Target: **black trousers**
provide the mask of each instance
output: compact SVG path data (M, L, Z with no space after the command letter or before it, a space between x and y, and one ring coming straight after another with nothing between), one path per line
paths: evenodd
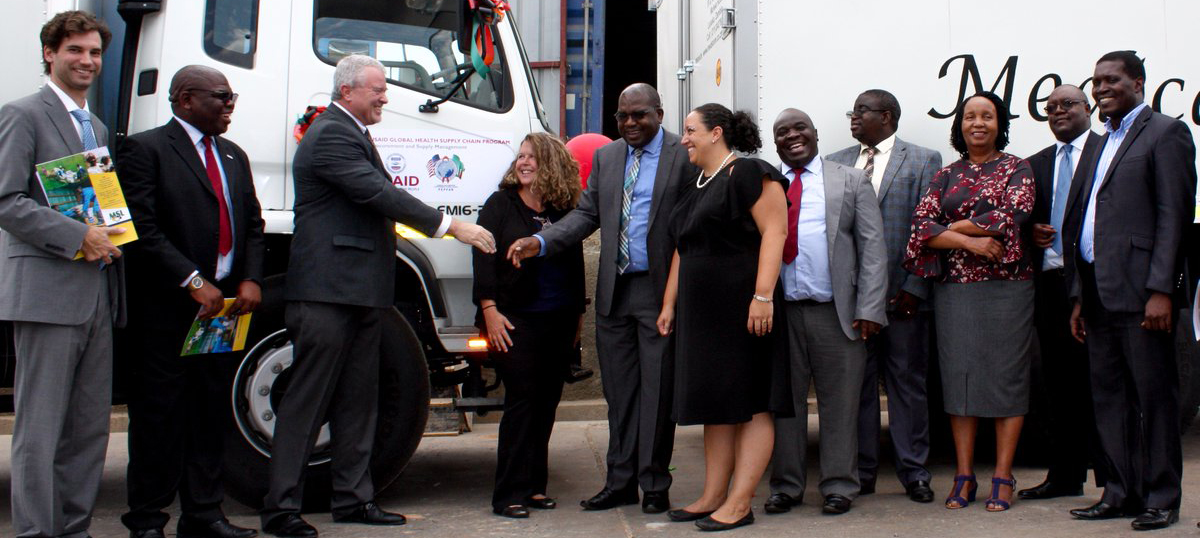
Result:
M1090 363L1090 377L1100 442L1106 458L1109 471L1102 500L1108 504L1130 508L1176 508L1180 507L1182 463L1179 408L1179 381L1172 333L1146 330L1140 327L1145 312L1114 312L1106 310L1098 299L1093 268L1081 262L1080 274L1083 285L1083 307Z
M315 302L293 301L287 304L285 323L295 345L290 386L279 404L270 464L270 483L261 516L264 527L277 516L300 512L303 495L304 474L310 454L323 422L329 421L332 486L331 511L337 516L375 498L369 466L376 429L380 351L383 309Z
M525 504L529 496L546 493L548 477L548 446L567 371L572 360L572 353L579 313L570 311L539 313L503 312L515 329L508 331L513 343L508 352L492 351L490 358L504 385L505 393L504 413L500 421L495 485L492 502L493 508L500 510L508 506Z
M1103 486L1106 476L1103 454L1100 448L1092 402L1087 347L1076 340L1070 333L1069 321L1072 308L1064 275L1060 268L1041 272L1035 277L1035 322L1041 351L1033 363L1034 395L1043 403L1039 407L1047 418L1050 463L1046 480L1057 485L1074 487L1086 482L1088 465L1092 464L1097 485Z
M229 426L229 390L240 353L215 354L180 357L183 342L200 306L190 300L178 301L167 299L152 305L132 304L129 327L118 335L118 352L130 362L127 489L128 511L121 521L131 530L163 528L170 518L165 511L178 495L183 516L207 522L225 518L221 509L223 494L220 480L223 442Z

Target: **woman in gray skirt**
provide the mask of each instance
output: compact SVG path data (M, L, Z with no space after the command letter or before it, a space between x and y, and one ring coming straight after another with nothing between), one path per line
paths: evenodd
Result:
M1002 151L1008 143L1009 121L1005 104L992 92L981 92L965 100L959 107L951 131L951 143L962 158L937 172L913 216L913 229L903 266L918 276L935 279L933 305L946 413L950 414L958 468L953 487L945 503L949 509L965 508L974 499L978 485L973 470L974 443L980 417L995 418L997 458L986 510L1001 511L1009 509L1016 482L1010 469L1029 400L1034 298L1031 263L1022 240L1022 229L1034 204L1035 186L1029 163Z

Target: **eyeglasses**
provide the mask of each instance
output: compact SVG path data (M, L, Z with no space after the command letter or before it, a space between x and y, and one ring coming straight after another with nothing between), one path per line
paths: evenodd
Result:
M864 115L868 112L885 112L887 109L871 109L863 106L845 113L846 118L862 117Z
M631 118L635 121L642 121L646 116L655 112L654 110L648 109L641 110L635 111L629 113L623 112L618 112L614 114L615 120L619 123L623 123Z
M1062 101L1062 105L1048 104L1043 108L1047 114L1056 114L1060 109L1065 112L1075 106L1086 102L1082 100L1074 100L1068 99Z
M206 90L196 89L192 88L184 91L206 93L210 96L221 101L226 104L236 103L239 94L231 92L227 90Z

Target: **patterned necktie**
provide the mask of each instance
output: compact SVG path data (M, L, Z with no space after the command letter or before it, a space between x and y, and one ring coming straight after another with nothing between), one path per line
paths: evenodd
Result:
M1071 155L1072 145L1063 145L1062 155L1059 161L1059 168L1054 189L1054 198L1052 203L1051 224L1056 231L1051 249L1057 254L1061 255L1063 250L1062 239L1062 225L1065 211L1065 207L1068 196L1073 174L1072 170L1073 166Z
M874 158L878 150L875 146L870 146L865 150L867 154L867 160L863 169L868 180L875 184L873 176L875 165Z
M232 241L228 210L219 168L213 148L212 137L206 136L202 139L205 147L206 173L218 200L219 210L219 222L218 251L220 255L227 255L232 247Z
M792 169L794 176L787 192L787 197L789 204L787 213L788 221L788 233L783 252L783 262L789 264L793 262L798 254L798 221L803 190L802 174L807 170L803 167Z
M630 264L629 248L628 223L629 223L633 190L640 170L640 158L644 152L644 148L636 148L633 153L633 161L629 171L624 179L622 208L620 222L620 232L617 262L619 272L623 274Z
M81 125L80 136L84 151L90 151L98 147L91 121L89 113L82 109L76 109L69 112Z

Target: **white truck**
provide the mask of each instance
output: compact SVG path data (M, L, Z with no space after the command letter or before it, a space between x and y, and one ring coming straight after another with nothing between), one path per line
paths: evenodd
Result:
M373 55L386 66L390 90L382 121L370 130L395 185L449 215L471 221L515 155L526 133L549 130L512 16L494 19L490 26L495 55L485 78L471 61L472 23L478 13L466 0L48 0L30 3L6 24L24 56L11 58L4 64L22 86L6 85L5 101L33 92L41 82L36 30L51 15L65 9L87 9L106 18L115 32L104 66L106 74L90 101L96 112L114 103L104 118L116 139L161 125L172 117L166 90L172 75L185 64L204 64L222 71L240 97L227 136L248 152L266 227L267 249L264 303L254 316L245 358L237 371L230 401L237 434L227 446L225 484L229 494L247 505L259 506L266 488L276 403L288 384L292 348L282 324L282 294L292 228L293 185L291 175L297 121L310 106L326 106L330 101L334 66L340 58L353 53ZM477 359L487 348L474 325L470 248L449 238L432 239L398 225L395 305L383 343L379 422L371 473L380 491L397 477L422 439L432 386L463 386L459 409L496 409L499 401L489 398ZM328 433L324 430L310 462L306 504L317 507L328 501ZM11 351L7 352L3 371L11 371Z
M907 141L943 152L944 164L957 159L948 140L956 104L980 89L994 91L1008 103L1012 120L1008 152L1026 157L1053 143L1043 108L1051 90L1059 83L1077 84L1090 96L1092 70L1098 57L1111 50L1130 49L1146 60L1146 101L1157 111L1182 119L1200 142L1200 38L1192 24L1200 18L1200 4L1191 0L1133 3L1116 0L1098 0L1084 4L1038 0L1012 0L1001 4L953 0L865 1L820 3L770 0L651 0L650 9L657 9L658 85L663 97L666 127L678 130L688 110L713 101L753 114L764 134L763 158L778 161L769 128L780 111L791 106L808 112L819 132L822 155L856 144L845 115L860 92L876 87L895 94L902 108L898 135ZM1177 332L1184 426L1191 424L1200 404L1200 350L1192 336L1190 311L1183 311ZM1101 122L1094 119L1093 130L1102 131Z

